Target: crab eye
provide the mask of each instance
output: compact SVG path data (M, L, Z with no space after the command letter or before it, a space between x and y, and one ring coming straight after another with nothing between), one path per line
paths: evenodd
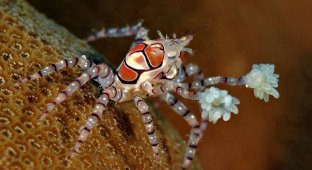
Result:
M167 53L168 58L170 59L174 59L176 57L177 53L175 51L171 51Z
M165 78L172 79L177 75L178 71L177 67L173 66L172 66L165 75L167 77Z

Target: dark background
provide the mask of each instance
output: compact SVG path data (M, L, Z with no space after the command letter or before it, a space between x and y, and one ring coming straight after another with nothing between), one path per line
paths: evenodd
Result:
M254 98L252 90L239 87L218 86L229 90L231 94L240 99L239 112L238 116L233 116L229 122L220 121L215 125L210 124L199 147L198 156L204 169L216 170L231 169L249 170L278 169L310 169L312 162L312 129L311 106L312 102L311 91L312 69L310 68L312 63L312 2L308 0L204 0L182 1L144 1L134 0L130 1L122 0L109 1L97 0L55 0L51 1L33 0L27 0L37 9L69 30L78 37L83 38L92 33L92 29L99 30L102 26L109 27L123 26L127 24L134 24L141 19L145 19L144 26L150 29L150 37L155 38L158 29L170 35L174 32L179 34L207 26L197 33L190 46L195 52L194 56L187 56L186 62L193 62L199 65L207 76L224 75L237 77L249 71L253 63L274 63L280 76L279 92L281 97L277 100L272 99L267 103ZM119 39L105 39L91 43L102 55L109 59L113 64L118 65L127 52L130 43L133 37ZM190 129L185 122L161 102L157 104L162 106L159 110L166 115L180 132L186 140ZM187 104L200 115L196 103L187 101Z

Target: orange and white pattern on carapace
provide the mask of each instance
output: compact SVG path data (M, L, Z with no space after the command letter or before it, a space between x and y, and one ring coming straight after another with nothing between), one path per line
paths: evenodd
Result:
M140 44L139 44L132 48L129 52L129 54L130 54L141 51L146 47L146 45L142 43Z
M161 44L157 43L159 44L154 44L150 45L144 49L144 51L152 67L158 67L162 64L164 57L164 48Z
M123 80L126 81L133 81L137 79L139 74L137 72L130 68L129 69L125 63L122 63L122 64L119 69L118 72L119 77Z
M135 47L131 49L123 62L117 71L118 71L118 76L121 81L126 84L135 84L143 73L146 72L150 72L162 66L162 65L164 58L164 48L162 44L158 43L150 44L146 44L142 43L135 46Z
M148 70L150 69L148 65L145 57L143 53L141 52L137 52L130 54L127 58L126 56L126 61L127 65L128 65L135 69L140 70Z

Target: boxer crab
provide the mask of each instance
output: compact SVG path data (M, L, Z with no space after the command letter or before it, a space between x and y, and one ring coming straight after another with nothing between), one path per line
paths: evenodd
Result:
M230 119L231 112L238 114L237 104L240 102L225 91L211 86L220 83L225 83L231 85L243 85L254 89L255 96L266 101L270 100L268 95L272 95L276 98L280 97L278 93L275 89L278 85L278 75L274 74L274 65L264 64L254 65L252 71L245 75L238 78L221 76L204 78L203 74L198 66L194 64L183 65L182 60L185 52L192 53L191 49L186 47L192 39L193 35L188 35L178 38L174 34L172 39L165 37L158 31L160 38L155 40L150 40L147 35L147 30L139 23L131 27L104 29L89 37L85 41L89 42L99 38L112 37L135 36L135 40L132 45L130 50L115 73L109 66L103 63L97 65L84 55L77 57L64 59L54 64L47 66L40 71L24 79L19 80L19 84L39 78L60 70L66 67L71 67L78 65L81 69L85 70L83 74L74 81L69 84L51 103L47 104L46 110L42 112L40 120L43 120L54 107L63 101L88 81L92 79L98 82L103 90L91 114L82 128L70 155L72 158L78 152L80 147L87 137L91 130L101 118L103 112L106 108L109 100L117 102L123 102L133 100L135 105L140 112L145 126L147 135L156 157L158 157L160 151L157 138L155 134L153 121L147 104L144 99L151 96L160 96L178 114L184 118L191 127L189 139L182 167L182 169L186 169L190 164L195 154L198 143L206 127L208 121L215 123L221 116L226 121ZM193 113L171 93L174 93L186 99L199 101L202 109L202 119L201 124L197 119ZM195 81L188 83L183 81L188 77L193 77Z

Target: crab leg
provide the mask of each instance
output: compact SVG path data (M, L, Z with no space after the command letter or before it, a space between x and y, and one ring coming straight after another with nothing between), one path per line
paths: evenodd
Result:
M100 75L108 75L110 71L109 72L108 66L104 64L99 64L101 65L96 65L90 68L86 71L78 78L72 82L60 93L58 95L51 103L47 104L47 106L46 110L42 112L42 114L40 118L40 122L41 121L46 117L49 112L55 108L55 106L63 101L74 92L77 90L88 81L93 78Z
M140 111L142 118L144 124L146 129L146 133L147 133L150 144L152 146L154 153L157 158L159 158L159 149L157 137L155 133L154 125L151 113L149 112L149 108L147 104L141 97L137 96L134 97L134 102L139 111Z
M89 68L93 65L94 65L92 61L88 59L83 55L84 56L79 57L75 57L62 60L48 66L47 66L41 70L36 73L31 75L26 78L19 80L18 83L23 83L40 78L44 76L46 76L62 69L66 67L72 67L76 65L80 66L81 68L85 70Z
M194 114L192 114L190 110L181 102L176 99L172 94L168 93L166 93L163 97L163 98L166 102L178 115L182 116L185 120L192 128L191 130L187 148L182 166L182 169L186 169L191 163L194 157L197 147L197 145L199 141L202 136L199 122L197 120Z
M72 158L76 155L79 150L81 145L87 138L92 128L96 126L97 122L100 121L103 112L106 108L107 104L109 100L109 96L108 93L103 93L99 98L95 107L92 112L92 113L88 118L85 125L80 128L79 136L76 141L75 145L72 150L70 154L70 158Z
M84 41L89 42L94 41L98 39L112 37L120 37L131 36L136 35L144 30L147 30L143 27L142 26L142 22L138 22L136 25L128 26L120 28L109 28L107 29L103 28L95 33L96 34L93 34L84 39Z
M224 83L233 86L239 85L243 85L246 83L244 77L244 76L239 77L239 78L223 76L218 76L214 77L210 77L200 80L194 81L190 83L180 83L181 86L187 89L194 88L192 89L200 88L208 86L215 85L220 83Z
M198 65L191 63L189 64L185 65L187 66L182 65L180 73L177 78L176 81L177 82L182 82L188 77L194 76L194 80L200 81L201 80L205 77L204 76L202 72L202 71ZM196 87L193 88L197 89Z

